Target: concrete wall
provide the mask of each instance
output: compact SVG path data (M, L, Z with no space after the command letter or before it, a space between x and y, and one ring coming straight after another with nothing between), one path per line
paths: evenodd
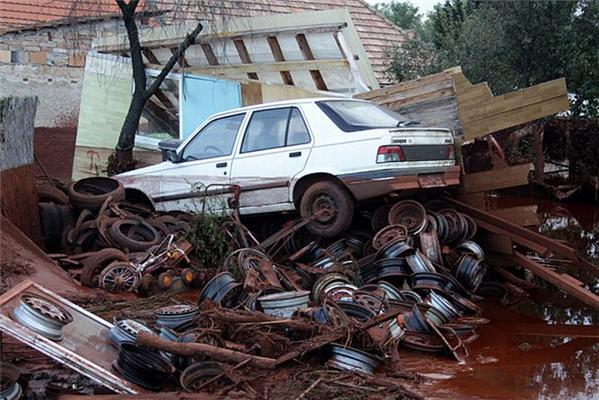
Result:
M37 99L34 97L0 97L0 155L0 171L12 169L27 165L32 164L34 158L33 155L34 131L33 122L36 111Z
M35 181L33 165L34 143L34 130L33 125L36 109L37 100L33 97L20 98L10 97L0 97L0 213L37 243L41 243L39 216L37 209L38 196L35 187Z
M79 106L83 81L83 69L79 68L35 65L0 65L0 96L37 96L39 100L38 109L35 121L35 127L76 127L79 111Z

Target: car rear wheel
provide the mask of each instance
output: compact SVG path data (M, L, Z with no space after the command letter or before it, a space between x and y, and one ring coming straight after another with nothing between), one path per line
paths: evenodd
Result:
M307 225L307 229L314 234L323 237L334 237L339 235L349 228L353 219L354 206L352 198L346 188L333 181L320 181L310 185L303 195L300 202L300 215L305 218L317 215L312 222Z

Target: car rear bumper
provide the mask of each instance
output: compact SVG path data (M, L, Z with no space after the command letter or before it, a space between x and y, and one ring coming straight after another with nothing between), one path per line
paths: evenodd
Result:
M343 182L358 201L382 196L386 194L402 190L419 189L423 189L437 187L446 187L460 184L460 166L450 166L448 167L429 167L402 169L394 169L379 171L372 171L353 174L341 175L337 177Z

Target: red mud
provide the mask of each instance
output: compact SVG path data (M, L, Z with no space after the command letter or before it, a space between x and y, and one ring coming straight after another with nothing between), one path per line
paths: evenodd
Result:
M431 359L414 353L402 352L404 363L416 371L423 372L431 379L419 389L432 398L461 399L599 399L599 342L596 338L599 334L599 314L594 312L549 286L533 294L531 298L507 309L497 304L488 302L485 306L484 316L491 320L490 324L479 327L480 338L468 345L470 356L466 364L461 366L445 358ZM499 208L532 204L539 205L538 214L542 222L538 229L543 234L558 239L565 240L581 254L595 264L599 266L599 207L587 204L560 204L542 199L526 197L505 197L491 200ZM573 267L570 272L590 283L591 290L599 291L599 272L592 277ZM575 337L586 332L595 338ZM553 333L555 336L542 336L543 333ZM540 335L532 335L532 330Z

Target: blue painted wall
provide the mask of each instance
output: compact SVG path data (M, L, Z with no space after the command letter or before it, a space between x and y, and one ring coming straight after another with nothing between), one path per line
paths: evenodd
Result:
M217 78L194 76L183 76L183 82L182 99L180 99L182 118L182 125L180 135L180 139L185 139L207 118L215 113L237 108L242 106L241 89L240 83L231 81L221 80Z

